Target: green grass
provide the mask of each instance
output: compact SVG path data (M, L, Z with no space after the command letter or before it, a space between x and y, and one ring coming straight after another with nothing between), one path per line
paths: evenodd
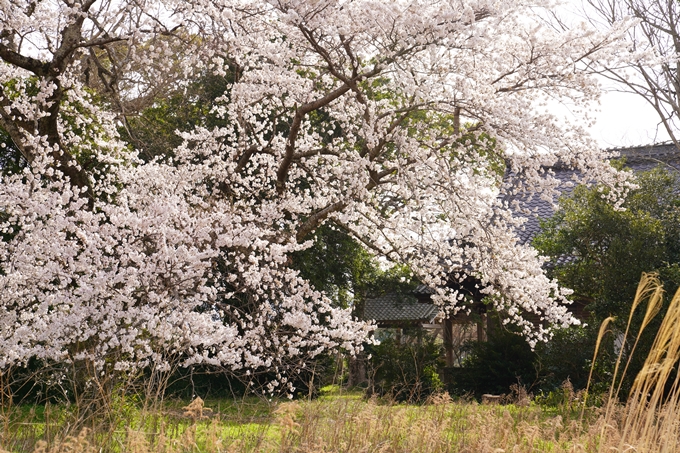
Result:
M246 398L238 400L207 400L204 406L213 410L210 417L200 420L185 416L182 410L188 401L172 400L165 402L160 411L144 412L142 408L126 406L126 415L112 424L91 421L82 425L90 430L78 442L88 442L96 451L149 453L153 451L176 452L298 452L351 452L358 451L411 452L495 451L512 445L517 452L552 451L566 451L574 445L572 437L582 435L586 431L582 427L566 437L562 417L552 415L539 406L522 407L514 405L484 406L464 401L456 402L446 398L424 405L394 404L388 401L364 400L360 392L349 392L331 388L322 391L318 399L311 401L271 401L260 398ZM24 406L15 409L6 421L0 444L6 449L17 452L32 452L43 441L47 442L47 453L72 451L60 444L68 436L76 437L82 428L69 428L74 407Z

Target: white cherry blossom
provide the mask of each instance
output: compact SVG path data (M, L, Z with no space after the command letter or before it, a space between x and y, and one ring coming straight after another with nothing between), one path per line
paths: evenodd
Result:
M432 299L450 314L464 307L462 295L444 285L450 277L472 275L506 321L520 326L531 343L549 337L549 327L576 322L565 309L567 291L543 275L542 260L530 246L519 244L513 231L522 224L501 196L509 191L553 195L556 182L543 168L558 161L578 169L583 180L598 180L612 188L612 198L626 188L625 176L613 171L580 124L569 124L541 108L548 99L566 100L585 112L600 90L582 62L615 58L626 23L606 32L583 28L562 32L542 21L539 4L522 0L274 1L246 0L42 1L0 1L0 122L29 164L22 173L4 176L0 184L0 227L6 238L0 244L0 368L36 357L60 361L88 360L120 370L149 365L162 367L178 356L186 364L215 364L235 370L282 367L339 347L355 353L370 336L372 325L352 318L350 311L338 308L290 268L289 254L309 246L310 233L329 220L352 233L376 254L407 264L423 282L437 289ZM142 161L117 135L122 106L170 70L178 73L178 86L207 71L234 75L234 82L212 108L227 124L213 129L201 125L183 135L184 144L168 152L173 158ZM121 105L96 101L84 78L83 62L109 52L108 67L98 70ZM539 326L527 321L533 313L545 322ZM507 166L516 178L502 178Z

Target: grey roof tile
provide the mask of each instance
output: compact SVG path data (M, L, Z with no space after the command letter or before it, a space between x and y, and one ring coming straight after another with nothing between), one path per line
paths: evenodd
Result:
M626 166L636 172L651 170L659 165L666 165L680 172L680 150L674 145L665 143L656 145L642 146L610 150L617 152L626 159ZM541 198L535 194L521 194L505 198L518 215L526 216L527 220L521 230L517 232L519 242L523 244L528 243L541 231L540 220L548 220L554 213L552 203ZM561 195L569 195L573 189L567 183L573 180L576 171L564 167L556 166L551 169L554 173L554 177L561 182L559 188ZM527 216L526 212L532 213ZM557 199L552 200L556 203Z
M420 284L412 292L416 295L430 295L434 294L435 290L431 288L426 285Z
M391 293L380 297L366 300L364 310L364 319L372 319L378 322L388 322L411 321L430 322L435 318L439 310L434 304L420 303L414 296Z

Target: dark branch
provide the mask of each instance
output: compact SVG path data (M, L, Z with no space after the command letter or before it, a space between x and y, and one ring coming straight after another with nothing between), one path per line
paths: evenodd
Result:
M29 71L40 77L43 77L48 75L50 68L50 63L46 63L33 58L24 56L10 49L4 45L0 43L0 58L10 64L20 67Z
M337 212L343 209L347 206L347 202L343 201L338 201L322 209L311 215L305 221L298 229L296 236L297 241L300 242L309 234L316 230L327 217L332 213Z
M296 140L299 133L304 116L310 112L327 105L347 92L351 88L346 84L334 90L317 100L303 105L297 109L291 125L286 144L284 157L277 171L277 178L276 185L278 193L283 193L289 168L293 160L295 149Z

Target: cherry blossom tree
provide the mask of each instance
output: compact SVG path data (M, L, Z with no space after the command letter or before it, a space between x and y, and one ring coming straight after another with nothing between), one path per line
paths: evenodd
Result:
M384 1L128 0L0 0L0 123L25 161L25 168L3 175L0 187L0 368L32 358L70 362L86 359L98 370L165 366L176 356L185 364L215 364L234 370L282 370L330 349L360 350L373 326L336 307L289 266L291 253L311 246L310 234L327 221L348 232L379 257L409 265L416 276L437 290L432 298L449 314L462 308L463 295L444 284L471 274L506 321L518 325L531 343L548 337L550 326L574 323L565 306L567 291L545 277L536 251L518 243L514 232L523 224L500 195L524 190L551 197L558 182L543 167L559 160L613 188L612 197L625 188L625 177L612 170L584 129L551 114L544 106L550 100L565 100L584 114L598 95L598 84L585 69L587 61L614 58L625 23L605 32L582 28L559 32L543 23L541 6L519 0ZM229 77L228 87L211 108L220 124L199 126L181 133L182 143L163 156L144 161L117 134L132 102L154 91L154 80L179 91L194 78L207 73ZM545 322L537 326L527 318L536 314ZM515 177L503 179L507 167ZM285 383L283 374L271 386Z

